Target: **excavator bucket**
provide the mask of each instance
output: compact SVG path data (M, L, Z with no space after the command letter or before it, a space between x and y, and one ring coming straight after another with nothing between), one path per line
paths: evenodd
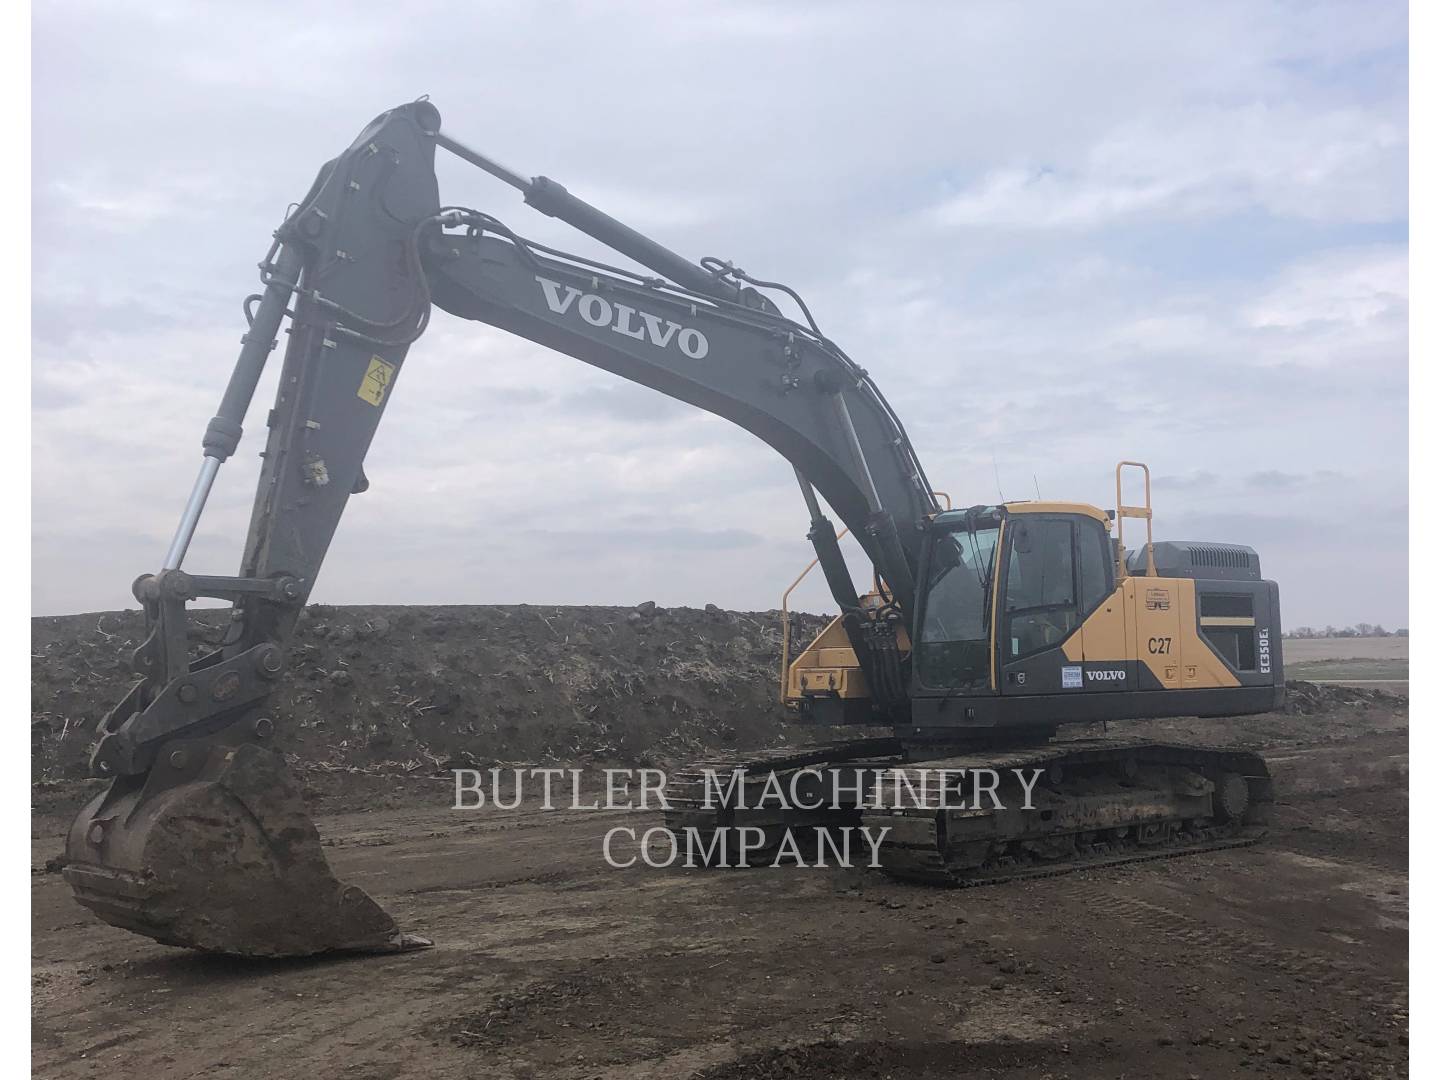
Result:
M330 869L296 784L278 753L252 743L230 746L198 740L168 744L166 757L143 776L118 778L80 813L69 833L64 874L79 901L108 923L171 945L240 956L295 957L334 951L396 951L427 946L430 940L399 932L393 919L361 888L340 882Z

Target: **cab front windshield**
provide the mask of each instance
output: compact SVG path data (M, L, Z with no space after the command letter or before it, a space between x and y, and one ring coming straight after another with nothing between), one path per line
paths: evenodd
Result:
M920 680L925 686L963 689L989 686L989 632L992 607L990 589L993 580L998 524L969 530L962 529L940 534L934 540L926 583L922 623L915 655Z

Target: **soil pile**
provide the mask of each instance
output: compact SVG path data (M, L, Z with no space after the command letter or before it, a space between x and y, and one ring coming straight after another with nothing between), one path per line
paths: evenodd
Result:
M779 614L660 607L648 602L635 607L473 606L469 607L313 606L304 611L272 709L285 749L307 763L375 771L414 770L520 761L605 759L639 764L688 756L698 750L812 740L812 729L788 723L777 701L781 641ZM135 681L128 658L144 637L143 617L139 610L32 619L32 776L36 781L83 777L98 723ZM203 653L220 640L229 611L201 610L191 617ZM824 624L819 616L795 615L791 622L795 641L807 642Z
M777 700L781 640L779 614L660 607L648 602L634 607L466 606L312 606L304 611L291 647L289 668L271 703L284 749L313 770L434 773L443 769L520 762L602 760L641 765L691 759L701 751L769 746L837 737L836 731L789 723ZM84 778L98 723L134 682L129 657L144 635L140 611L32 619L32 779L44 781ZM1290 681L1287 711L1342 728L1372 729L1376 713L1385 713L1390 726L1405 724L1405 699L1378 690ZM1300 734L1286 715L1209 722L1216 730L1192 731L1169 720L1140 725L1158 736L1188 735L1219 743L1278 744ZM229 614L224 609L193 612L197 656L218 644ZM820 616L795 615L792 638L803 647L825 623Z
M1330 712L1339 708L1357 706L1375 706L1404 710L1404 704L1397 695L1384 690L1363 687L1334 684L1320 684L1299 680L1287 680L1287 698L1285 711L1293 715L1314 715Z

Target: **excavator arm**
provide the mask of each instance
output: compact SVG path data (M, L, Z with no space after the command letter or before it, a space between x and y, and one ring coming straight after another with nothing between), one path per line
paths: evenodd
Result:
M267 699L286 666L285 650L349 498L369 486L362 465L413 343L424 332L433 304L454 315L490 324L726 418L769 444L793 465L811 518L810 534L881 719L900 720L908 705L896 629L912 617L925 524L938 507L903 428L870 378L813 324L786 319L752 279L724 263L692 264L542 178L526 181L441 132L438 110L423 100L384 113L320 173L306 198L287 216L260 267L264 291L248 299L240 358L204 438L202 467L161 570L134 583L149 630L133 661L142 679L103 722L91 765L112 784L81 813L70 834L66 874L79 899L108 921L170 943L239 954L294 955L337 949L400 949L415 944L363 891L335 880L274 742ZM287 315L291 321L242 566L235 577L189 574L182 563L219 467L238 447L250 401ZM570 223L656 273L648 276L572 256L526 240L486 213L440 204L433 165L440 146L519 188L534 207ZM860 542L889 600L877 610L862 610L818 492ZM229 629L219 648L196 658L187 628L185 603L202 596L233 603Z

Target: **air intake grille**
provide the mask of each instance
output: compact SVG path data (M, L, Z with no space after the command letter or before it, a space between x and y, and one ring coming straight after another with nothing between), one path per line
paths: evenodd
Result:
M1191 566L1246 569L1251 567L1251 553L1241 548L1235 548L1215 546L1200 546L1192 545L1188 547Z
M1260 559L1254 549L1245 545L1188 541L1157 541L1154 546L1154 562L1158 575L1215 580L1253 581L1260 580ZM1127 566L1132 574L1145 574L1148 568L1144 546L1127 554Z

